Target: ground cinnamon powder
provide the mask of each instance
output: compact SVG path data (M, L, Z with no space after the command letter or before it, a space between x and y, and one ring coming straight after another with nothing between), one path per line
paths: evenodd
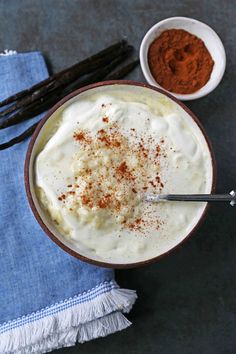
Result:
M214 65L214 62L203 41L197 37L182 29L171 29L165 31L151 43L148 53L148 62L152 74L157 83L167 90L175 93L188 94L195 92L205 85L209 79Z
M151 214L148 206L142 210L142 214L135 213L135 209L140 201L140 196L143 192L154 193L160 193L164 185L161 179L160 172L160 160L164 157L166 150L163 137L157 143L152 135L145 133L140 136L134 127L124 131L115 123L111 123L109 117L103 116L101 122L106 123L104 129L100 129L94 134L88 131L79 129L74 132L72 137L78 150L83 152L87 156L87 160L95 167L91 169L88 163L79 164L79 168L75 169L74 183L68 185L62 194L58 195L58 199L61 203L69 205L69 211L77 213L78 205L83 207L89 212L90 209L94 211L100 212L106 209L110 216L114 218L120 224L122 228L131 231L138 231L144 235L148 227L159 228L161 221ZM80 161L80 157L75 154L74 159ZM127 133L133 137L130 141L127 137Z

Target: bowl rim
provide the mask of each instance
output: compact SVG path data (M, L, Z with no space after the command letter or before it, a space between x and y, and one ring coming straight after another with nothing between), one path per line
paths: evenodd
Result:
M191 110L175 97L163 90L145 83L128 80L111 80L109 81L104 81L88 85L82 88L76 90L66 96L62 99L49 110L38 124L33 134L28 147L25 159L24 170L24 179L26 192L29 204L34 215L39 224L48 237L61 248L69 254L82 261L98 266L108 268L121 269L136 268L155 263L164 257L174 252L195 233L205 218L209 207L209 202L205 207L202 214L194 228L188 233L184 239L171 249L155 257L142 261L131 263L111 263L95 260L85 256L73 250L59 240L48 228L42 219L34 203L30 186L30 166L31 156L34 145L41 130L46 122L52 115L56 111L65 103L72 98L88 90L104 86L123 85L143 87L153 90L166 96L177 104L188 113L198 126L202 133L205 139L211 156L212 180L211 192L215 192L216 182L216 161L211 142L204 129L202 124L198 119L191 111Z
M220 83L222 79L225 72L226 66L226 54L225 49L223 43L221 39L215 30L207 24L194 18L181 16L176 16L172 17L166 18L156 23L151 27L148 30L144 36L141 42L139 51L140 63L141 68L144 76L147 81L151 85L155 86L165 91L170 93L178 99L183 101L194 100L199 98L204 97L212 92ZM149 65L145 63L146 54L144 48L152 33L159 27L166 23L173 21L174 20L178 20L188 22L194 22L199 26L204 27L213 34L215 38L218 42L217 46L220 46L223 56L223 65L222 70L217 73L218 77L214 84L210 86L206 92L202 92L202 90L206 85L206 84L196 92L189 94L182 94L171 92L165 89L160 85L156 81L150 72L150 75L147 69L149 69ZM211 77L208 81L210 82ZM199 38L203 40L200 36Z

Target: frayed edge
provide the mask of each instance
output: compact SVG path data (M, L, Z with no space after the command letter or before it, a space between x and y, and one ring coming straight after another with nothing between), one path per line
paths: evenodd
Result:
M11 50L5 49L1 54L0 52L0 56L8 56L17 54L17 51L13 50Z
M137 297L136 292L131 290L116 288L100 295L89 301L76 305L72 305L66 309L49 316L46 316L40 319L23 325L10 330L0 335L0 353L11 354L44 353L54 349L74 345L77 341L81 343L116 332L125 328L131 324L121 312L129 312L131 309Z
M116 312L101 318L76 327L72 327L64 331L59 333L55 333L47 338L43 338L38 342L31 346L17 350L13 352L3 352L6 354L17 354L46 353L53 350L65 347L73 346L77 343L83 343L90 340L106 336L115 332L120 331L130 326L131 322L120 312Z
M59 312L64 310L65 308L70 307L82 302L86 302L90 301L90 297L96 295L97 296L103 293L111 291L114 288L120 288L114 280L109 281L105 281L88 290L69 298L60 301L50 306L45 307L28 315L24 315L15 319L7 321L1 324L0 325L0 334L15 327L19 327L23 324L35 321L51 314L51 311L55 312Z

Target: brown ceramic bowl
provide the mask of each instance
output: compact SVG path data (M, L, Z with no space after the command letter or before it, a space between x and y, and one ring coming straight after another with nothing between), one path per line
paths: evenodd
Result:
M76 99L77 96L88 90L97 90L101 91L106 86L120 85L131 86L136 90L141 89L150 90L152 94L156 92L167 97L181 107L189 117L191 119L197 124L207 144L211 158L212 177L211 184L211 192L214 192L215 188L216 174L216 165L214 155L211 144L207 135L198 119L195 116L184 104L168 93L158 88L146 84L129 81L106 81L84 87L84 88L77 90L67 96L60 101L52 108L48 112L38 125L33 135L30 143L28 149L25 162L25 183L26 191L30 206L37 221L48 236L60 247L71 255L83 261L103 267L118 268L132 268L144 266L156 262L165 256L172 252L195 233L205 216L208 208L208 206L205 207L198 221L189 234L184 237L178 244L174 244L170 249L156 257L147 260L134 263L122 264L107 263L102 261L90 258L82 254L79 250L75 248L63 238L55 227L47 214L42 208L37 199L34 188L34 160L40 150L39 143L41 141L40 146L42 146L42 136L47 136L46 132L53 126L53 119L58 111L62 109Z

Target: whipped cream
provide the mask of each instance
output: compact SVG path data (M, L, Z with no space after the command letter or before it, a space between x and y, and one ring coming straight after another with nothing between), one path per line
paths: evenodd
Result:
M46 143L42 143L41 149L35 161L35 182L38 199L51 218L61 236L69 246L84 255L97 260L113 263L131 263L153 258L171 249L187 236L196 224L204 211L206 203L165 202L151 203L144 201L144 195L151 193L210 193L212 181L212 166L210 153L206 142L200 129L184 110L163 95L144 88L138 87L134 89L124 85L112 86L108 86L85 92L71 101L55 115L51 130Z

